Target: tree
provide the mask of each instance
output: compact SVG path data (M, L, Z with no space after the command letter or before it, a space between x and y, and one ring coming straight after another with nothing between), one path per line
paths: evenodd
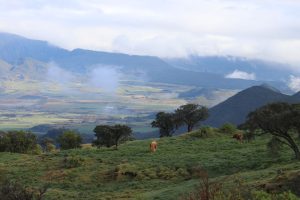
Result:
M97 146L98 147L105 145L106 147L110 147L114 145L117 150L120 142L128 140L132 134L132 129L129 127L125 125L122 125L118 124L113 126L105 125L100 125L95 127L94 131L97 138L97 139L93 141L93 145Z
M129 127L125 125L122 125L118 124L113 127L113 136L114 142L116 149L118 149L118 145L120 141L124 141L128 140L128 139L132 134L132 129Z
M58 137L58 142L60 146L60 148L64 150L69 149L77 148L81 148L82 139L80 135L74 131L70 130L66 131L63 134Z
M250 129L250 130L261 129L264 133L268 133L276 137L278 141L290 147L294 152L296 159L300 159L300 153L299 148L295 141L294 142L293 133L297 130L299 135L300 114L299 105L293 105L286 103L273 103L262 107L248 114L247 119L244 126Z
M0 138L0 150L3 151L18 153L29 153L36 148L37 142L37 137L33 133L24 131L11 131L7 132L2 132Z
M107 147L113 146L112 133L112 127L108 125L98 125L100 126L96 126L93 131L95 132L96 140L93 141L93 145L98 147L98 148L105 145Z
M180 106L177 110L176 108L174 119L176 126L177 127L184 124L187 125L188 132L190 132L193 130L194 126L198 124L199 122L204 120L208 118L208 110L206 107L198 105L199 104L188 104Z
M156 120L151 123L152 127L160 128L159 129L160 133L160 137L169 137L173 135L175 128L174 118L174 114L170 113L160 112L156 114Z

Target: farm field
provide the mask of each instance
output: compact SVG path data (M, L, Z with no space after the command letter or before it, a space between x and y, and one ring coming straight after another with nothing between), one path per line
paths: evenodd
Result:
M179 93L191 90L193 87L189 86L132 81L125 80L121 81L116 91L112 93L107 93L102 91L97 88L90 87L81 84L80 80L67 86L58 85L53 83L40 83L33 81L20 81L2 81L2 87L5 88L0 96L0 130L17 129L27 129L39 125L54 125L58 127L65 127L77 130L84 134L91 134L94 127L99 124L122 123L129 124L137 135L153 131L150 125L153 115L159 111L170 111L187 102L185 98L179 98ZM195 102L210 106L219 102L219 96L230 95L235 93L232 91L224 91L223 93L217 92L215 100L207 99L203 96L195 99Z

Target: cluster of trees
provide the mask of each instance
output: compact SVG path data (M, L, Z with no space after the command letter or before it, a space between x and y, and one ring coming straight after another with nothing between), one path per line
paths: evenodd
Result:
M38 146L37 139L36 135L32 134L31 132L21 131L9 131L7 132L1 132L0 135L0 151L3 152L23 153L30 153L40 148L40 146Z
M118 149L118 145L122 142L129 140L132 138L132 129L125 125L118 124L114 125L102 125L96 126L94 130L96 138L97 139L93 141L93 145L98 147L104 146L108 147L115 146L116 149Z
M300 160L299 142L296 140L300 140L300 104L292 104L284 103L278 102L280 103L274 103L266 105L248 114L246 121L241 127L252 132L259 130L262 133L267 133L272 135L273 137L269 144L270 145L274 144L278 146L278 143L286 145L292 149L295 155L296 159Z
M160 133L160 137L168 137L172 136L176 129L177 129L184 124L187 128L187 132L191 132L195 126L199 124L200 121L203 121L207 119L209 115L208 113L208 109L206 107L198 105L199 104L187 104L181 106L172 113L161 112L157 113L156 118L151 124L153 128L154 127L159 128Z
M26 153L34 153L38 154L43 152L53 152L56 148L54 139L47 137L43 138L39 141L36 135L28 131L9 131L5 132L1 131L0 134L0 152ZM61 149L65 149L80 148L82 140L80 135L74 131L66 130L58 136L56 141Z

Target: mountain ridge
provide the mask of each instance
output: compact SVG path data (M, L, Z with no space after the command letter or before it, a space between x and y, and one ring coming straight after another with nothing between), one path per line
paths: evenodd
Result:
M256 109L269 103L277 102L300 103L300 94L299 92L293 95L288 95L284 94L277 90L274 90L273 87L263 84L264 85L254 86L241 91L224 101L213 107L209 110L210 114L209 118L205 122L205 124L213 126L218 127L226 123L231 123L237 125L241 124L245 121L248 114Z
M0 41L2 37L6 38L7 43L4 42L0 43L0 59L1 59L15 66L22 65L24 61L29 58L45 63L54 62L60 67L72 72L83 74L88 71L89 68L98 65L106 67L120 66L122 73L129 74L144 72L150 82L156 82L172 84L189 85L214 88L235 89L244 89L251 86L260 84L263 82L261 81L236 79L230 79L226 78L221 75L209 72L195 72L187 70L179 69L169 64L159 57L151 56L130 55L121 53L113 53L81 49L75 49L71 51L51 45L47 42L38 40L29 39L15 35L11 35L7 33L0 33ZM274 86L279 87L285 84L281 82L268 82ZM288 88L284 86L286 90Z

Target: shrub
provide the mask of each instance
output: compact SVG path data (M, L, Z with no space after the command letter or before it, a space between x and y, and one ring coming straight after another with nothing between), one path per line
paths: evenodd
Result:
M137 177L138 173L138 171L135 165L127 164L129 163L125 163L117 166L112 173L112 175L113 179L117 180L130 179Z
M49 187L45 186L40 188L26 188L22 185L19 183L15 181L11 181L7 180L0 185L0 199L3 200L42 200L44 195Z
M219 128L219 132L231 135L235 133L237 129L238 128L234 125L230 123L226 123L222 125L223 126Z
M199 129L191 132L184 135L183 136L183 137L192 138L206 138L216 136L218 135L216 129L208 126L204 126Z
M42 139L41 144L45 152L54 152L56 148L56 146L54 144L54 140L52 138L46 137Z
M298 200L299 198L291 192L290 191L281 193L282 194L270 194L264 191L255 191L252 193L253 199L254 200Z
M65 156L65 157L62 162L63 162L63 167L66 168L74 168L79 167L83 165L85 160L84 159L84 158L78 156L74 156L72 155L70 156Z
M60 148L64 150L69 149L78 148L82 147L81 146L82 139L80 135L74 131L68 130L69 131L65 131L62 135L59 136L58 141L60 145Z
M243 136L246 141L249 142L253 140L255 140L255 133L252 131L247 130L247 131L244 132Z
M31 153L37 155L41 155L43 152L43 150L41 146L42 145L36 144L35 148L31 151Z

